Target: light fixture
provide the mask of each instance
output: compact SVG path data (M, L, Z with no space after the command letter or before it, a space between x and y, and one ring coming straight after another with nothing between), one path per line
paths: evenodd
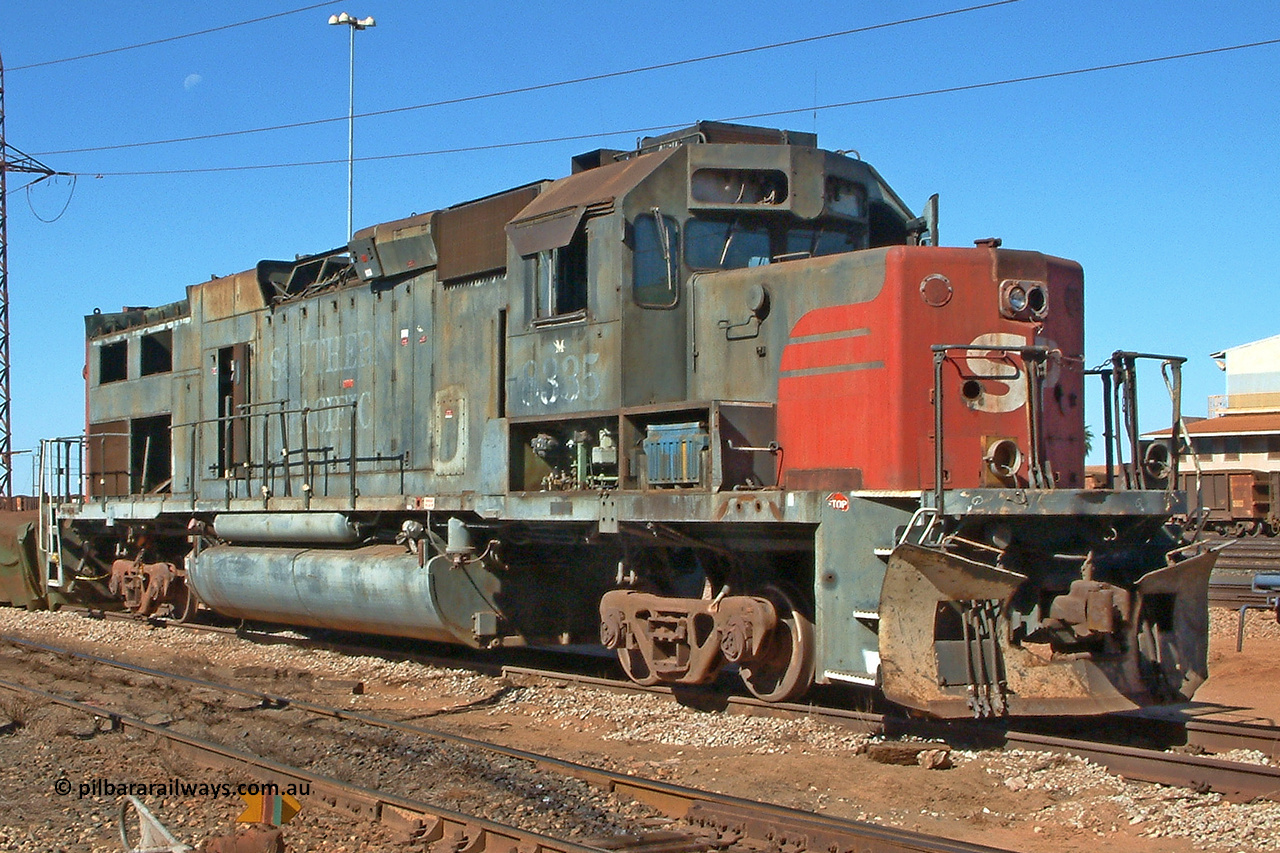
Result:
M347 236L349 239L353 229L353 180L354 146L354 39L356 31L376 26L376 20L371 16L360 19L345 12L330 16L327 22L331 25L346 25L350 28L349 99L348 130L348 194L347 217Z
M1008 303L1011 310L1016 313L1022 312L1027 307L1027 293L1020 287L1014 286L1008 293Z

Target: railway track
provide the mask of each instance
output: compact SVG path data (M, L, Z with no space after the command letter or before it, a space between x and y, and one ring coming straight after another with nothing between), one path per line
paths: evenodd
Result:
M1248 572L1280 570L1280 537L1263 537L1242 537L1229 540L1221 539L1211 539L1207 540L1210 545L1215 545L1225 541L1231 542L1221 552L1215 565L1215 572Z
M1252 585L1255 574L1262 572L1280 572L1280 537L1245 537L1232 540L1220 553L1211 577L1209 596L1211 606L1229 607L1235 609L1243 607L1262 608L1267 607L1267 594L1253 591ZM1211 544L1218 544L1226 540L1209 540Z
M1087 739L1062 737L977 723L932 721L794 703L772 704L748 697L732 696L724 698L724 710L730 713L806 716L862 731L893 737L929 738L964 747L1022 749L1082 757L1126 778L1204 791L1210 789L1239 802L1259 798L1280 801L1280 768L1225 760L1208 755L1186 754ZM1280 728L1255 725L1157 718L1138 714L1109 716L1099 727L1088 721L1089 729L1105 728L1114 730L1118 721L1129 731L1151 739L1153 723L1164 725L1158 738L1212 752L1251 750L1280 759ZM634 687L625 682L507 666L507 673L623 690ZM663 693L672 691L659 687L634 689ZM1063 723L1053 720L1051 727L1061 727Z
M1238 801L1260 798L1280 801L1280 768L1226 761L1194 752L1220 753L1248 749L1280 761L1280 727L1243 723L1199 720L1182 716L1176 709L1111 715L1099 722L1095 717L1080 721L1078 737L1062 737L1056 734L1071 726L1057 717L1036 728L1003 727L965 721L935 721L807 703L770 703L753 697L707 689L674 690L665 686L640 686L626 679L524 666L501 666L413 652L393 652L370 646L322 640L320 646L352 655L394 656L434 666L471 668L493 674L574 684L627 693L645 693L670 696L672 700L733 714L817 719L852 730L895 738L908 737L937 739L954 746L1034 750L1086 758L1116 774L1135 780L1217 792ZM253 641L283 643L304 648L318 645L309 638L241 628L152 620L171 627L236 635ZM1158 744L1158 748L1132 746L1133 742ZM96 613L129 621L137 617ZM1187 748L1190 753L1168 752L1170 748Z
M1259 798L1280 801L1280 768L1221 759L1210 755L1182 753L1099 740L1096 736L1099 727L1089 720L1084 724L1093 737L1064 737L1047 733L971 723L929 721L796 703L768 704L752 697L704 694L701 698L715 700L726 713L817 718L834 725L891 737L931 738L956 746L1030 750L1082 757L1125 778L1204 791L1214 790L1237 802ZM603 789L625 791L633 798L651 805L657 789L645 793L633 790L633 778L427 728L267 692L165 672L9 636L0 636L6 643L213 690L239 695L270 707L288 707L323 716L429 737L534 763L586 781ZM1155 739L1167 744L1175 743L1210 752L1249 750L1280 759L1280 728L1249 724L1186 720L1166 715L1136 714L1110 716L1101 726L1120 740ZM619 691L673 694L667 687L640 687L625 681L509 665L502 670L508 677L544 680ZM1052 728L1062 729L1062 723L1054 720Z
M793 852L854 849L871 853L1000 853L998 849L753 801L580 764L421 726L261 691L127 663L6 635L1 639L14 646L206 690L252 699L268 710L289 708L338 720L409 734L532 764L540 770L571 777L645 804L689 829L579 843L558 839L447 809L423 801L364 787L151 724L124 710L83 701L26 684L0 679L0 688L24 693L107 721L112 729L132 728L165 740L193 759L208 766L248 770L264 781L283 784L306 782L324 801L365 818L393 824L434 849L481 851L565 851L571 853L606 850L654 853L709 850L738 851L781 849Z

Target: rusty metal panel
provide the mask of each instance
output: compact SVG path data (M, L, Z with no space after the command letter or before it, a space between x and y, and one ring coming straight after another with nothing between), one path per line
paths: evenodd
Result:
M374 411L374 419L390 425L396 421L391 414L395 406L404 404L405 398L401 396L413 379L409 374L409 350L415 346L415 328L411 323L414 312L410 302L414 292L423 288L419 283L411 287L400 287L377 294L371 320L374 324L372 331L372 360L371 382L379 391L373 395L385 407ZM427 420L424 413L418 412L418 418Z
M199 480L198 470L193 481L190 460L198 448L193 439L198 427L187 426L199 419L199 385L201 374L197 369L173 375L174 387L172 421L172 449L175 466L173 492L178 493L193 493ZM188 340L187 346L195 347L199 342Z
M539 252L564 247L571 241L586 209L584 206L575 206L547 215L508 224L505 229L519 255L529 256Z
M641 149L649 149L658 146L672 145L683 142L698 142L718 144L795 145L815 148L818 135L811 133L710 121L702 121L691 127L654 137L644 137L640 145Z
M434 315L435 311L434 299L438 292L430 278L424 277L414 288L412 295L417 336L410 345L413 352L412 373L406 376L396 392L402 402L402 444L398 452L410 452L409 469L426 469L430 467L432 456L432 419L418 416L420 411L425 411L433 395L433 360L435 353Z
M607 213L616 201L641 183L673 154L675 150L669 149L577 173L555 182L517 214L506 230L519 254L526 256L539 251L562 247L571 239L584 212L589 209L596 215Z
M359 277L365 281L428 269L436 265L437 255L433 234L433 222L436 212L430 212L362 229L356 233L348 246Z
M238 273L230 277L233 283L234 291L234 310L238 313L245 313L266 307L266 301L262 290L258 282L255 269Z
M375 242L376 227L370 227L355 233L349 243L349 250L359 278L363 281L369 281L381 278L385 275L378 257Z
M507 259L505 226L513 218L538 194L542 184L533 184L465 204L440 212L435 221L439 279L444 282L471 277L505 269Z
M290 408L301 404L301 340L299 324L299 306L285 304L265 317L261 325L260 354L260 369L256 371L258 395L260 401L286 401ZM284 449L296 447L296 428L283 430L279 414L269 416L268 447L263 457L278 467L284 460ZM275 467L272 472L273 495L297 494L294 490L301 482L296 480L286 488L283 468ZM279 406L272 406L259 411L279 410ZM260 433L262 424L256 422L254 430Z
M835 681L875 684L880 656L877 620L870 617L877 615L886 565L875 553L876 549L893 545L893 529L908 522L911 512L871 500L851 496L846 504L821 501L820 522L815 535L815 564L818 568L813 579L816 636L815 663L820 682Z
M209 321L232 316L236 313L236 275L221 278L217 278L203 284L200 288L202 294L203 320Z
M435 265L437 253L432 234L432 212L377 226L376 245L385 275L395 275L405 272L425 269Z
M376 380L379 393L374 395L373 419L377 448L382 452L394 452L399 452L411 445L415 420L428 421L424 410L413 409L408 418L400 407L417 402L415 392L415 359L420 348L432 348L428 327L417 323L416 296L430 288L429 282L413 280L387 294L393 297L390 327L377 333L389 349L387 361L378 363Z
M86 471L87 475L87 493L91 497L126 495L129 490L129 463L130 459L129 422L124 420L88 424Z
M135 327L153 325L191 315L191 303L188 298L180 301L153 308L126 308L118 313L100 313L85 316L86 336L91 339L100 337Z
M486 284L481 286L437 290L435 301L437 315L435 348L436 362L432 377L432 396L425 410L431 412L428 425L432 432L432 468L436 476L450 478L438 481L440 489L461 490L473 488L478 484L480 471L480 445L486 421L492 416L488 380L493 374L498 351L491 336L492 320L506 296L498 286Z

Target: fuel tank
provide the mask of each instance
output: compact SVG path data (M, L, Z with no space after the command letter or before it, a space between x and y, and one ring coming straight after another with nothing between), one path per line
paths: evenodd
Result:
M486 584L467 568L459 568L441 556L424 563L400 545L375 545L352 549L315 549L221 545L206 549L189 561L188 579L203 604L229 617L304 626L407 637L475 646L488 645L498 616Z

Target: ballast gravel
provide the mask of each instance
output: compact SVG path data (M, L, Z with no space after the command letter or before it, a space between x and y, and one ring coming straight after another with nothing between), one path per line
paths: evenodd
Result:
M235 680L291 695L322 679L364 682L365 694L309 697L395 718L432 717L442 709L477 707L424 722L581 761L745 796L1021 850L1098 851L1280 851L1280 803L1230 803L1218 795L1123 780L1081 759L1017 750L951 751L952 770L875 766L863 754L873 738L811 718L780 718L710 713L682 706L664 697L538 682L513 684L496 677L419 663L248 641L232 636L153 627L143 623L92 620L74 613L43 613L0 608L0 632L225 681L238 669L270 676ZM110 809L83 814L50 797L47 817L0 818L0 850L114 851L120 848L79 839L97 837ZM290 846L290 850L404 849L369 845L350 817L334 812L325 819L333 832L310 846ZM1250 614L1246 642L1280 640L1280 628L1262 614ZM1214 610L1210 636L1235 643L1235 612ZM64 756L45 762L48 768L65 765L82 746L72 737L45 740L45 752L62 749ZM343 756L320 756L322 766L340 760L376 766L381 759L377 749ZM31 826L57 827L62 822L74 825L52 849ZM1241 752L1222 757L1259 764L1272 763L1265 754ZM547 806L574 808L569 801L549 792ZM582 810L618 806L601 802L580 802ZM0 743L23 735L0 730ZM510 812L535 808L524 798ZM0 728L8 721L0 705ZM577 793L587 801L598 794Z
M630 695L621 701L618 695L602 691L531 686L519 688L503 696L488 713L495 715L514 710L538 722L550 723L563 729L579 726L589 721L593 727L604 727L601 740L697 747L711 749L735 748L754 754L785 754L808 755L817 751L836 752L858 752L866 745L869 736L849 732L812 718L792 719L716 714L699 711L676 704L669 697L646 694Z

